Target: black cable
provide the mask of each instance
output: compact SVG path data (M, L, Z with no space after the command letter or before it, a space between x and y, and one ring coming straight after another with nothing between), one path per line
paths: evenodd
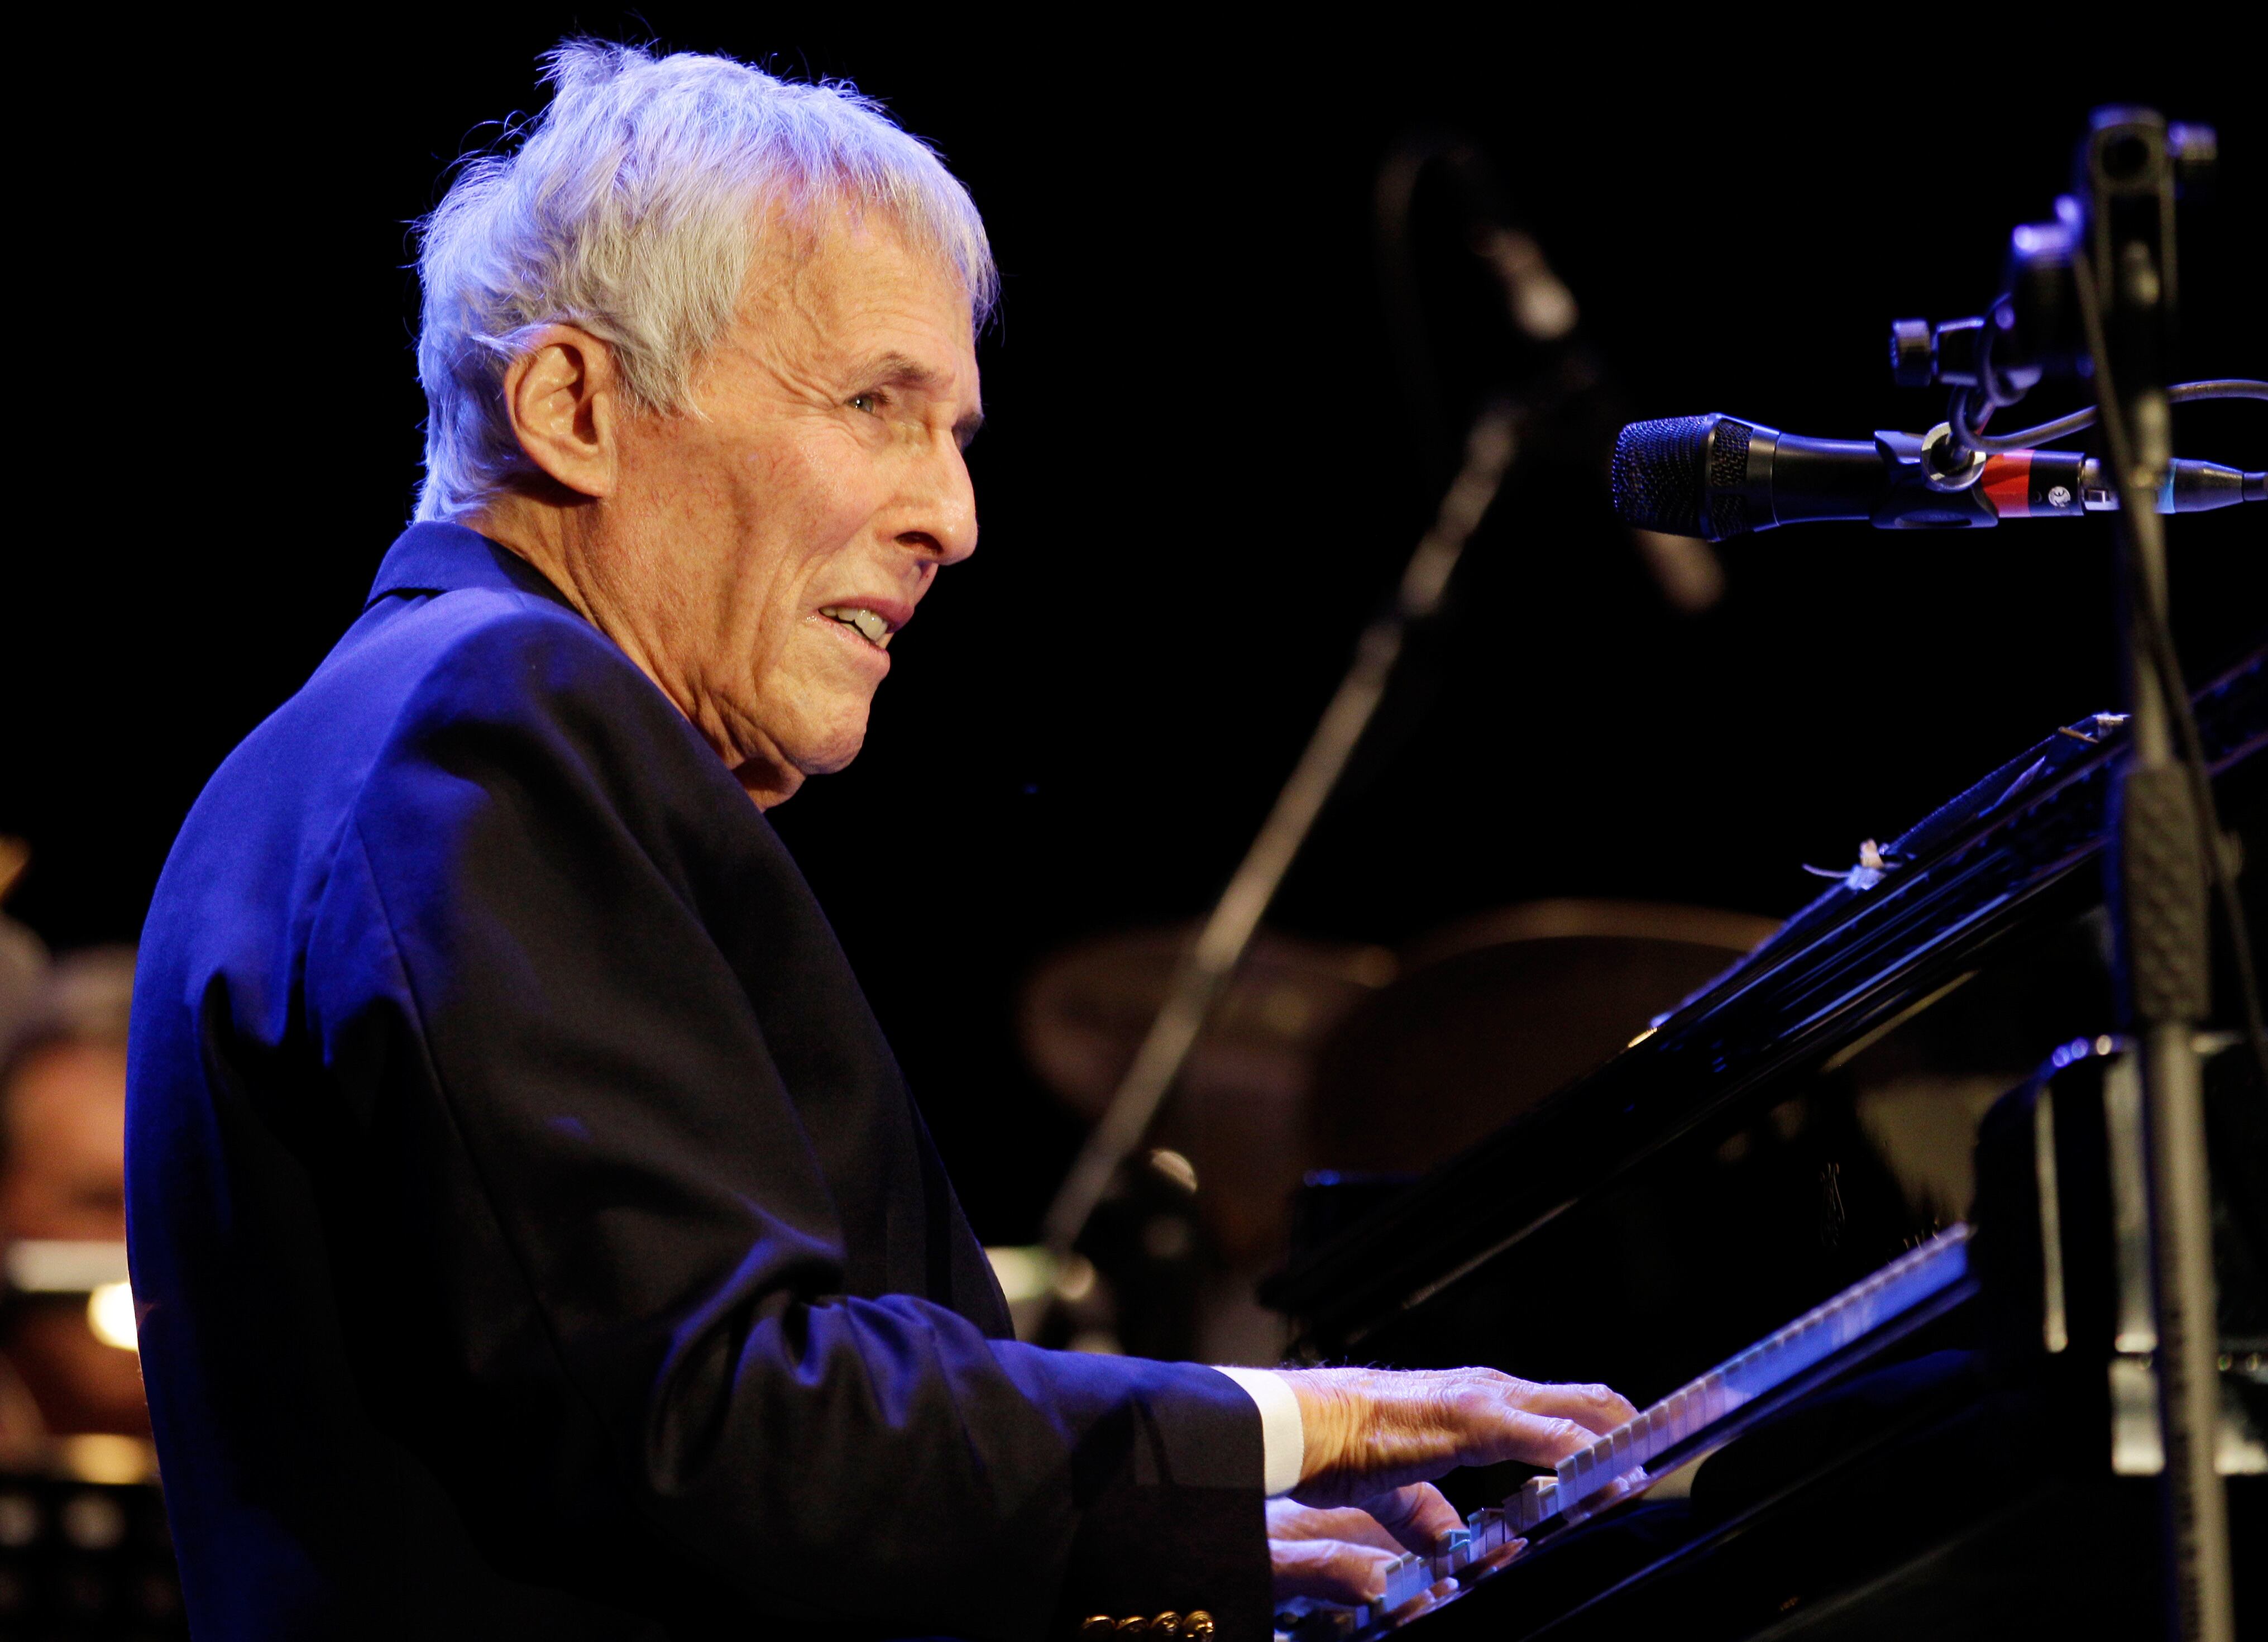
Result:
M1954 393L1948 420L1954 442L1962 448L1990 455L2034 448L2043 442L2080 431L2098 421L2098 409L2088 406L2046 423L2001 436L1985 437L1982 431L1992 412L1990 407L1972 423L1969 415L1974 390L1962 388ZM2166 391L2169 403L2239 399L2268 399L2268 381L2243 379L2213 379L2175 385Z
M2129 590L2141 618L2149 665L2175 726L2183 766L2188 773L2211 879L2226 922L2248 1037L2260 1073L2262 1093L2268 1097L2268 1022L2264 1017L2243 907L2221 832L2201 736L2164 606L2140 577L2129 574ZM2106 347L2090 270L2083 255L2073 258L2073 270L2105 436L2106 454L2130 527L2137 509L2154 508L2156 500L2132 484L2132 447L2110 374ZM2268 387L2261 383L2214 381L2169 389L2169 398L2186 388ZM2265 392L2196 395L2199 397L2268 397Z

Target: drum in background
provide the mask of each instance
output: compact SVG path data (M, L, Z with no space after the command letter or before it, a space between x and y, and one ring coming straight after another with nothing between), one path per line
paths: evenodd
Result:
M1250 1307L1251 1280L1283 1256L1294 1193L1310 1170L1334 1170L1372 1177L1423 1171L1602 1061L1777 928L1771 920L1688 906L1558 899L1513 906L1470 919L1415 942L1402 952L1261 933L1149 1137L1188 1188L1184 1207L1138 1168L1099 1220L1094 1255L1120 1291L1207 1294L1207 1313ZM1164 998L1171 972L1197 931L1189 926L1108 934L1064 950L1035 970L1020 1000L1020 1040L1033 1069L1067 1106L1092 1122L1101 1115ZM1176 1213L1195 1236L1186 1251L1176 1247ZM1176 1345L1187 1332L1174 1327L1157 1337ZM1249 1316L1238 1328L1258 1338Z
M1315 1051L1304 1149L1308 1167L1371 1174L1423 1172L1454 1154L1625 1047L1637 1034L1771 934L1777 921L1750 915L1674 905L1567 899L1526 903L1476 916L1412 943L1399 955L1396 978L1348 1011Z
M1284 1203L1306 1167L1305 1116L1316 1050L1344 1017L1395 975L1396 959L1384 948L1304 940L1265 929L1257 936L1153 1128L1152 1142L1188 1159L1197 1183L1194 1202L1216 1257L1236 1268L1273 1255L1279 1239ZM1197 933L1196 925L1118 932L1082 942L1049 957L1030 975L1020 1000L1018 1032L1027 1061L1053 1093L1090 1123L1101 1116L1164 1000L1171 973Z

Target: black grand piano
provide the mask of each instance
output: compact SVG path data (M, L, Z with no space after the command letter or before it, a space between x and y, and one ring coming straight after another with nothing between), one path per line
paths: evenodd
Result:
M1383 1602L1356 1610L1292 1604L1278 1625L1300 1638L1410 1632L1422 1642L1461 1638L1917 1638L2146 1636L2161 1628L2146 1224L2131 1160L2139 1078L2117 1028L2102 884L2106 803L2122 733L2110 716L2061 728L1867 857L1764 943L1602 1066L1453 1161L1299 1247L1262 1297L1293 1320L1297 1359L1411 1367L1484 1363L1528 1378L1609 1381L1647 1411L1636 1426L1543 1476L1514 1466L1458 1473L1445 1484L1469 1528L1442 1557L1403 1559ZM2225 1410L2217 1457L2229 1492L2240 1629L2268 1633L2268 1106L2231 980L2220 980L2206 1075ZM2199 691L2194 703L2224 826L2240 839L2255 906L2268 852L2268 649ZM1329 1225L1333 1187L1322 1183L1307 1223Z

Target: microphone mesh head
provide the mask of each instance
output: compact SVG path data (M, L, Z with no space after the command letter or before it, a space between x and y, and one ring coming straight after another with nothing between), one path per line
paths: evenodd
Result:
M1703 509L1708 461L1708 434L1719 418L1712 415L1638 422L1627 425L1617 437L1611 468L1611 491L1616 514L1626 525L1690 537L1704 535Z
M1747 506L1741 493L1745 482L1750 435L1749 425L1729 417L1719 418L1707 463L1707 504L1709 529L1703 533L1712 541L1720 541L1748 531Z

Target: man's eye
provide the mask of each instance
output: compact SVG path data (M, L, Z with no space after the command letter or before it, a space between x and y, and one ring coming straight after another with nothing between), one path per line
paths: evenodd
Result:
M869 414L880 414L883 403L883 396L874 391L853 396L848 402L850 407Z

